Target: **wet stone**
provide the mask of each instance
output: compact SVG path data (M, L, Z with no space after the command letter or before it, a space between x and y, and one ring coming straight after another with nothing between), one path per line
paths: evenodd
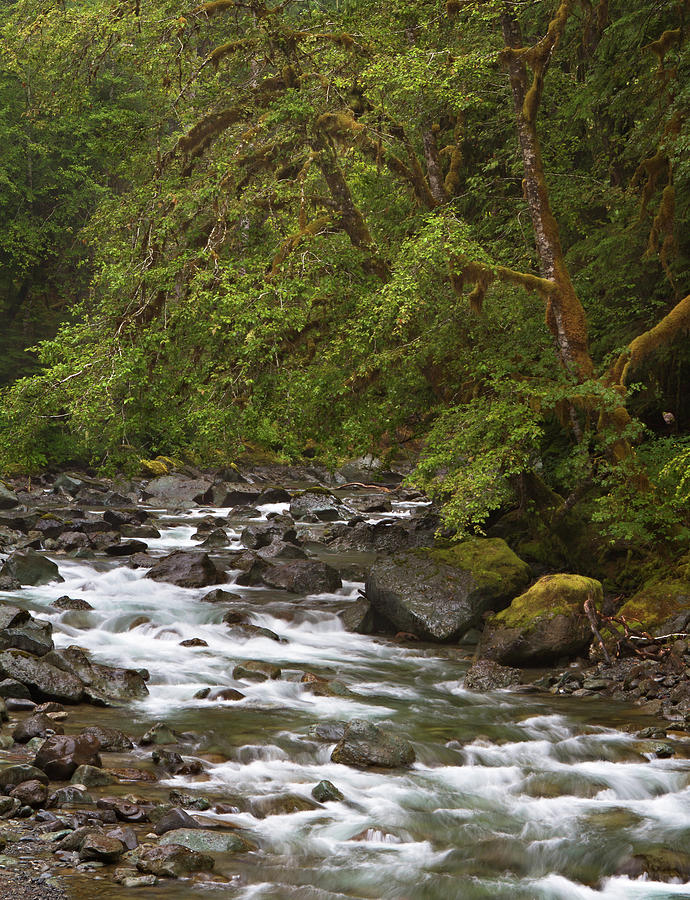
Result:
M312 795L317 802L322 803L329 801L341 801L344 799L344 795L330 781L324 780L316 785L312 790Z
M259 660L250 660L237 665L233 670L233 678L254 681L264 681L270 679L275 680L281 678L281 669L277 665Z
M145 851L137 863L137 868L142 872L163 877L178 878L193 872L213 870L214 862L212 857L189 849L180 845L170 844L172 845L154 847Z

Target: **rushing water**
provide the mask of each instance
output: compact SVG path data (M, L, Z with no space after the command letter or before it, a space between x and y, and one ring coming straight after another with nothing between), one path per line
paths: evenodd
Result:
M648 760L640 754L635 738L615 728L617 709L600 701L505 692L474 694L462 689L470 648L420 645L403 647L390 641L345 632L336 614L355 598L362 583L348 582L335 594L300 597L263 588L227 586L242 597L232 607L248 611L254 624L273 629L284 641L238 638L220 621L228 605L199 602L209 588L193 591L144 579L146 572L116 561L56 558L65 583L21 591L22 601L53 622L57 647L77 644L90 650L98 661L150 670L149 697L128 710L82 710L71 714L140 734L156 720L194 735L185 752L206 760L204 778L170 778L165 788L182 787L237 807L236 814L203 814L241 827L260 847L259 852L219 859L215 870L225 876L224 884L166 883L144 890L144 896L174 900L211 896L265 900L368 898L399 900L454 900L495 898L567 900L690 897L690 884L665 884L612 876L630 852L657 847L687 850L690 843L690 761L682 758ZM355 717L369 718L412 740L418 757L413 769L394 772L359 770L330 762L331 747L310 736L311 725L346 721ZM257 818L247 811L252 798L289 793L309 797L312 787L323 778L332 781L346 797L317 809ZM154 553L199 546L192 538L200 514L228 516L230 511L214 509L170 516L160 513L162 537L147 542ZM232 680L234 665L247 659L271 661L283 669L281 680L250 683ZM353 693L347 697L317 697L299 679L305 670L344 681ZM75 897L130 898L126 889L92 876L73 879ZM193 694L206 687L233 686L247 696L240 703L197 700ZM61 594L87 599L94 610L57 613L48 605ZM234 548L244 523L230 519L227 531ZM209 647L181 647L180 641L198 637ZM262 517L286 508L276 504L261 508ZM397 515L409 515L412 506L400 504Z

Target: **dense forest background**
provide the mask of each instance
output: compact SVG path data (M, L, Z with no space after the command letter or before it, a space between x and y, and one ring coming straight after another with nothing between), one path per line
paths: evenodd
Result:
M172 0L20 0L5 3L0 46L0 315L0 468L7 473L76 464L119 470L160 454L203 465L224 465L249 446L283 459L344 459L367 451L388 460L407 447L419 460L414 480L443 502L449 533L491 526L499 510L536 511L542 532L569 528L559 547L571 553L579 523L595 524L599 542L621 554L664 546L671 555L686 548L690 531L690 346L690 117L689 3L685 0L414 0L390 5L367 0L215 0L195 6Z

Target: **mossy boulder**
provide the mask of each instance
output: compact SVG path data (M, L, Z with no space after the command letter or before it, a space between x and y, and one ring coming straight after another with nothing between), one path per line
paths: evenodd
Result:
M618 615L624 617L632 627L653 633L661 634L667 631L684 631L690 623L690 562L686 556L670 575L662 576L655 576L646 582L641 589L620 608Z
M410 632L427 640L443 642L456 640L479 623L485 611L501 609L529 583L529 567L499 538L476 538L445 548L422 548L406 551L381 559L374 565L366 582L366 595L374 612L392 624L396 630Z
M584 603L590 595L596 607L600 607L603 599L603 590L600 582L580 575L556 574L542 577L527 591L514 599L510 606L488 619L479 647L479 658L488 658L504 664L520 666L549 664L561 658L574 656L585 650L592 638L590 625L584 610Z

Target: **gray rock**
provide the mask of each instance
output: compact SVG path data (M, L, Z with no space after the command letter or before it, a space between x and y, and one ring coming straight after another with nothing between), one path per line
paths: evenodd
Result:
M168 812L159 820L154 829L155 834L161 836L171 831L178 829L196 829L200 827L196 821L190 815L180 808L174 808ZM202 848L189 848L192 849L204 849Z
M110 728L102 726L88 726L82 730L80 734L94 736L100 743L101 750L105 752L118 752L128 750L133 748L133 742L123 732Z
M45 772L31 765L22 764L20 765L13 765L0 769L0 787L6 789L28 781L37 780L43 784L48 784L49 779Z
M460 543L448 549L422 548L379 559L372 569L366 583L366 595L373 609L394 625L397 630L413 633L424 639L443 642L456 640L479 623L485 611L502 609L529 581L529 569L500 538L485 539L477 538Z
M79 853L80 859L85 860L98 860L107 863L111 863L117 860L125 851L125 847L123 843L115 837L108 834L93 831L87 835L81 845Z
M328 780L321 780L312 790L312 795L317 802L324 803L330 801L341 801L344 799L344 795Z
M22 585L29 585L33 586L65 581L60 575L56 564L32 549L16 551L6 559L0 571L0 575L4 575L17 580Z
M13 732L13 738L18 743L26 743L35 738L44 738L51 734L64 734L63 727L43 713L36 713L19 723L15 728Z
M161 846L177 845L195 851L207 853L241 852L256 849L255 845L240 833L236 831L228 832L202 829L198 828L180 828L168 832L162 837L160 842Z
M71 703L77 703L83 698L84 686L81 680L74 675L51 664L47 658L50 653L40 659L24 651L11 649L0 653L0 675L20 682L28 688L33 699L38 701L55 700Z
M407 741L390 734L371 722L354 718L346 725L343 737L336 746L331 755L331 761L361 768L371 767L397 768L411 765L415 760L415 753L411 744Z
M467 672L464 681L464 686L466 690L481 692L504 688L520 683L521 679L521 672L517 669L501 665L491 660L482 659L474 663Z
M220 602L232 602L242 599L240 595L232 592L217 588L212 590L200 598L203 602L215 603Z
M226 575L218 570L208 555L202 551L195 551L177 550L164 557L150 568L145 577L158 581L168 582L182 587L197 588L222 583L226 580Z
M284 589L294 593L331 593L343 585L338 573L334 568L318 560L297 560L294 562L282 565L272 565L262 575L263 582L269 586Z
M158 477L149 482L146 488L146 493L152 497L164 507L190 508L196 505L201 500L211 486L210 482L202 479L193 479L179 474L172 474Z
M324 522L338 520L348 515L347 511L333 494L322 488L312 488L294 496L291 501L289 510L290 514L295 520L308 521L320 521Z
M64 595L51 603L51 607L61 610L92 610L93 606L86 601L80 598L71 598L66 595Z
M11 606L0 606L0 651L11 648L23 650L41 657L53 649L52 626L49 622L37 621L28 611Z
M95 766L83 764L79 766L72 775L70 780L73 784L80 785L87 787L107 786L115 783L116 779L105 771Z
M19 501L15 493L9 489L6 485L0 482L0 509L10 509L19 505Z
M320 805L314 801L297 794L287 793L288 794L266 795L252 799L250 806L251 813L258 819L263 819L273 815L285 815L310 810L319 809Z
M144 679L139 671L91 662L85 651L78 647L73 646L47 654L44 659L57 668L80 680L85 697L93 702L108 706L120 705L148 696L148 691ZM0 666L3 659L0 654Z
M349 605L339 613L339 617L347 631L360 634L373 634L375 630L375 615L368 600L364 597L360 597Z
M30 700L30 693L28 688L20 682L10 678L7 678L0 681L0 698L12 698Z

